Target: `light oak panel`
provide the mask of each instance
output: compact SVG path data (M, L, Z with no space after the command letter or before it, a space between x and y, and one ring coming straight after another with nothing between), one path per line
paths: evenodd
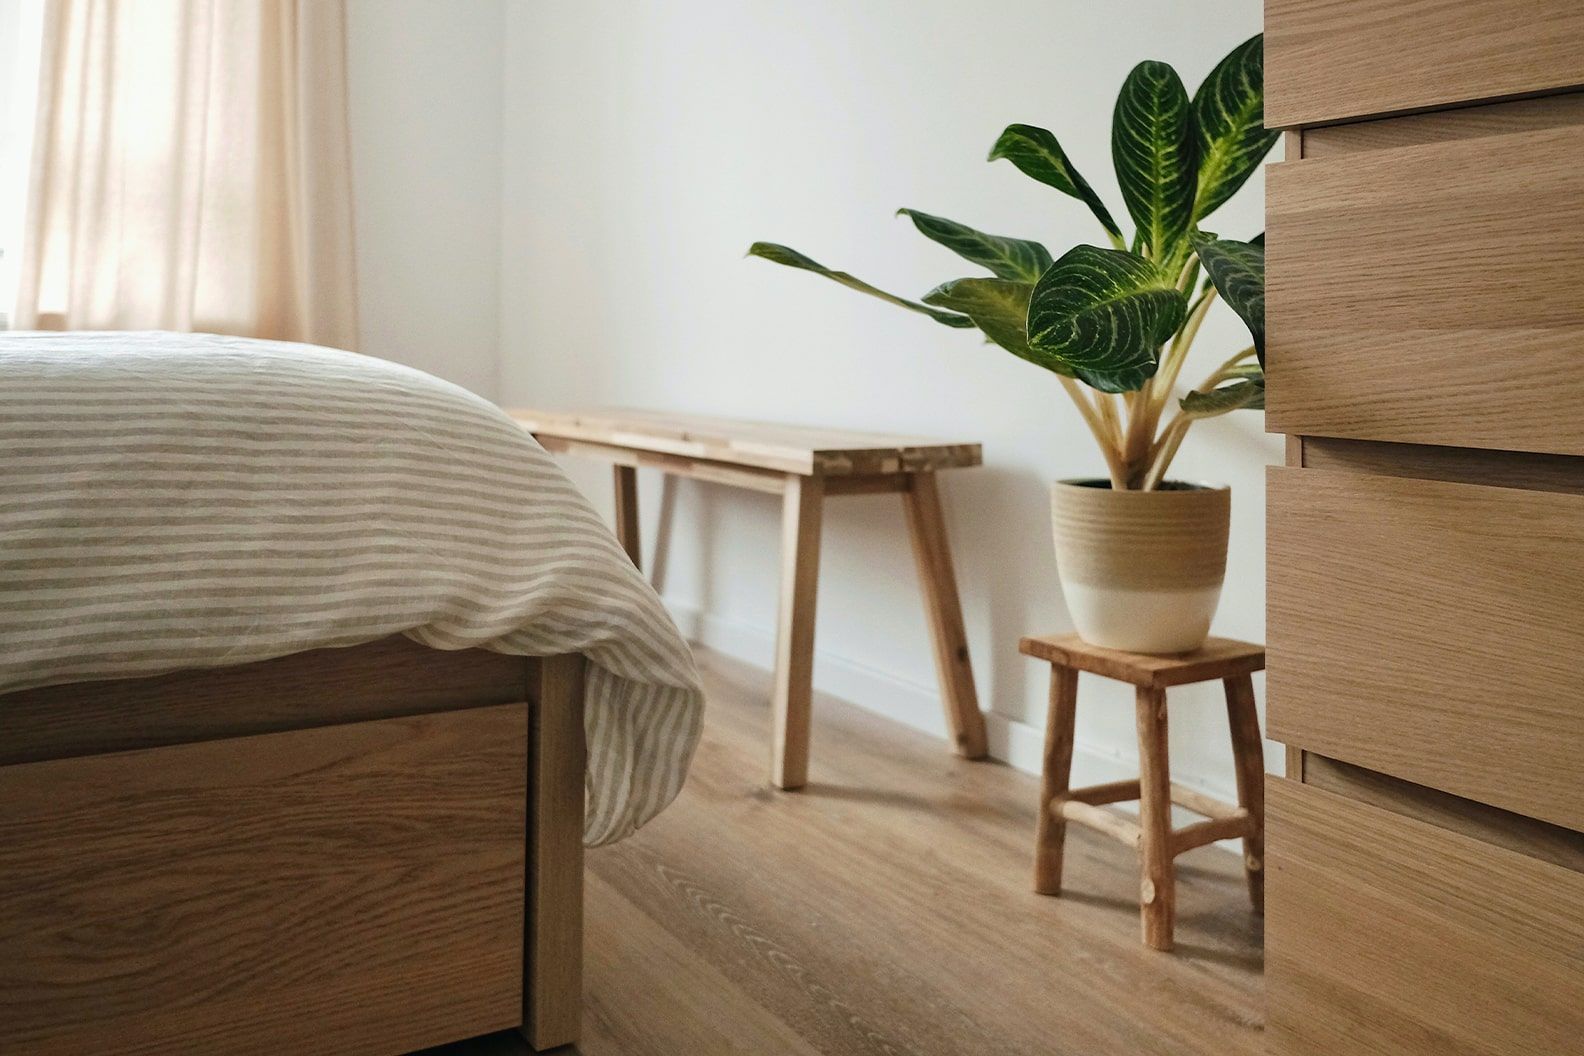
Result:
M1319 470L1271 467L1268 477L1268 721L1273 739L1553 823L1584 830L1584 798L1578 795L1578 761L1584 757L1584 710L1579 700L1584 627L1584 500L1578 496Z
M0 1050L14 1056L196 1052L238 1056L320 1051L352 1056L386 1056L521 1022L528 705L518 704L0 768L0 965Z
M1560 0L1265 0L1265 120L1269 127L1307 125L1558 90L1584 84L1584 6Z
M1487 136L1502 135L1584 124L1584 91L1389 118L1302 129L1302 157L1306 159L1339 157L1369 151ZM1289 148L1285 161L1300 157Z
M181 671L162 676L64 684L0 695L0 765L323 726L533 699L531 684L539 660L481 650L435 650L398 635L352 647L311 650L265 661L228 667Z
M1268 171L1269 428L1278 432L1579 455L1584 453L1584 372L1576 368L1584 337L1584 297L1579 296L1578 263L1584 256L1584 125L1551 130L1406 147L1329 160L1309 159L1272 165Z
M1584 833L1543 822L1320 755L1306 753L1300 782L1392 812L1397 813L1584 874Z
M1577 1052L1584 1022L1584 875L1438 828L1273 776L1269 782L1269 906L1266 926L1269 1003L1266 1036L1276 1056L1312 1056L1316 1053L1391 1053L1400 1056L1559 1056Z
M1584 495L1584 460L1575 457L1507 451L1365 441L1324 437L1303 438L1301 463L1287 462L1311 468L1352 470L1385 475Z

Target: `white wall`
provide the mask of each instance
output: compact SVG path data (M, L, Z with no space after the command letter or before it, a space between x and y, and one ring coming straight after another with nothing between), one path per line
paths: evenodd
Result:
M1217 59L1261 27L1259 0L1193 6L1158 0L1119 6L1022 0L968 6L954 0L808 0L800 4L541 0L507 5L501 342L503 398L508 402L627 404L982 440L987 464L943 481L974 660L999 754L1036 766L1046 673L1015 652L1020 634L1068 628L1049 540L1046 486L1051 479L1100 472L1099 455L1052 377L972 338L802 274L742 256L753 239L780 241L902 294L919 295L939 281L975 271L890 216L897 206L921 207L994 232L1041 238L1054 253L1102 237L1082 206L983 156L1003 125L1017 120L1051 127L1119 218L1125 215L1109 161L1109 121L1116 90L1133 63L1148 56L1173 62L1192 90ZM816 684L928 728L941 729L923 616L894 498L847 498L826 515ZM686 482L677 485L675 533L665 592L680 616L711 642L767 663L774 615L778 513L772 499ZM1263 467L1281 454L1255 413L1196 426L1177 461L1176 476L1230 481L1235 491L1230 572L1216 632L1259 640L1263 634ZM1205 687L1174 692L1173 765L1186 781L1228 795L1234 781L1218 692ZM1131 698L1123 688L1084 681L1078 770L1099 777L1136 759ZM1234 315L1219 308L1201 338L1195 376L1248 340ZM1209 226L1245 238L1264 227L1259 176ZM609 476L602 467L568 464L603 503ZM645 481L646 529L653 535L657 481Z
M490 397L497 392L502 114L503 0L349 0L348 51L361 343L364 352L424 369Z

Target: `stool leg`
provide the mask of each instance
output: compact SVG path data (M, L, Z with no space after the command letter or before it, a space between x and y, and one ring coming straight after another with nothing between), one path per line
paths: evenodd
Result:
M1140 757L1140 801L1141 917L1144 944L1158 950L1172 950L1175 900L1174 865L1171 848L1171 804L1166 699L1164 690L1141 686L1136 689L1136 716Z
M1247 809L1253 822L1253 833L1244 839L1244 858L1249 894L1256 913L1263 914L1264 786L1265 773L1261 732L1251 676L1243 675L1223 680L1224 684L1235 765L1239 805Z
M1074 739L1078 673L1075 669L1054 663L1051 668L1048 715L1046 725L1041 787L1036 828L1036 848L1033 890L1039 894L1060 895L1066 823L1064 819L1054 816L1050 808L1053 798L1069 791Z
M988 755L986 727L976 694L954 569L934 471L908 473L908 490L903 494L904 508L926 606L927 617L946 716L957 753L972 760Z
M779 603L773 707L773 731L771 781L776 787L790 791L806 785L809 753L812 669L822 510L824 490L822 478L788 475L783 500L782 570Z
M641 547L638 514L638 500L636 470L633 466L615 465L614 470L615 515L615 533L620 544L635 566L641 570Z

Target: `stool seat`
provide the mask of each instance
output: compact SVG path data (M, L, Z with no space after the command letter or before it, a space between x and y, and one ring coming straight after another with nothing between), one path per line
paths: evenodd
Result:
M1090 645L1074 634L1052 636L1031 636L1020 639L1019 651L1031 657L1135 685L1163 688L1254 673L1265 668L1265 649L1263 645L1231 639L1211 637L1198 649L1188 653L1161 655L1137 653Z
M1230 639L1210 638L1196 651L1174 655L1142 654L1090 645L1075 635L1029 636L1020 640L1020 652L1051 664L1051 683L1036 839L1034 890L1040 894L1060 895L1066 825L1073 822L1100 831L1134 848L1139 853L1141 922L1144 944L1160 950L1172 949L1175 905L1175 856L1220 839L1242 838L1249 894L1257 913L1263 910L1263 759L1262 740L1251 675L1265 667L1264 646ZM1170 781L1166 692L1169 687L1214 680L1223 682L1235 765L1238 803L1225 803ZM1078 789L1070 788L1079 672L1089 673L1134 685L1141 777ZM1173 803L1201 815L1206 819L1177 830L1170 826ZM1101 808L1107 805L1137 799L1140 805L1138 822Z

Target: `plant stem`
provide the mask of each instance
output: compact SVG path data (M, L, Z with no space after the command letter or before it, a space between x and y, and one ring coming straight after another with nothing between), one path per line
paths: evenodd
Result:
M1149 453L1149 467L1143 480L1143 490L1152 490L1159 485L1175 456L1192 423L1202 417L1216 417L1230 412L1230 408L1217 414L1202 414L1195 416L1179 411L1162 431ZM1240 363L1255 354L1255 348L1251 345L1230 357L1196 387L1196 391L1208 391L1218 383L1233 376L1230 371Z
M1210 287L1193 305L1182 328L1174 338L1162 367L1157 373L1149 388L1157 422L1160 414L1175 385L1190 349L1216 295L1215 287Z
M1142 490L1153 490L1159 485L1176 454L1184 437L1193 420L1180 412L1169 423L1152 450L1150 458L1150 466L1145 476Z
M1107 464L1108 473L1114 490L1122 490L1126 487L1125 474L1118 458L1116 438L1107 428L1099 413L1075 380L1067 377L1059 377L1061 384L1073 401L1098 444Z
M1205 391L1221 381L1226 380L1232 376L1229 372L1240 363L1256 354L1255 346L1251 345L1229 358L1222 364L1197 387L1197 391Z

